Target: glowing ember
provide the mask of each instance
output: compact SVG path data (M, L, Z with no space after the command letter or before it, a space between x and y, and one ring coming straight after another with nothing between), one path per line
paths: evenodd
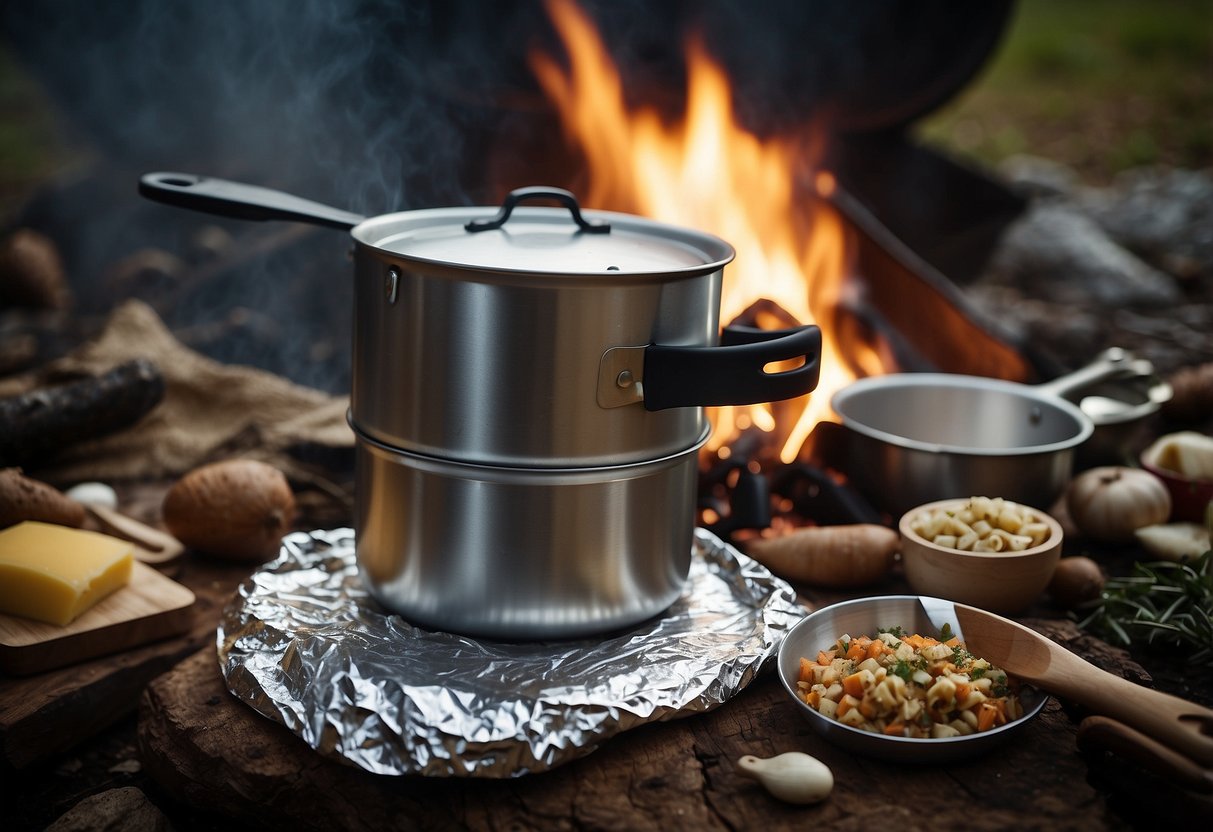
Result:
M847 242L842 221L822 198L835 188L829 172L811 170L819 149L808 135L761 140L735 123L729 79L697 42L688 46L687 108L682 123L666 123L654 109L627 109L622 82L591 21L568 0L549 0L549 11L570 55L568 71L549 56L538 52L531 57L535 75L558 108L569 137L579 145L587 161L589 183L584 202L592 207L629 212L714 233L736 248L737 260L725 270L721 314L727 323L747 309L763 328L780 328L790 323L756 300L765 299L800 323L816 323L824 330L821 379L815 394L794 402L738 408L718 408L711 414L715 428L708 449L726 457L731 442L743 431L757 429L773 435L781 460L793 462L817 421L830 418L830 394L853 379L852 365L866 374L885 372L876 351L852 333L843 345L835 311L847 283Z

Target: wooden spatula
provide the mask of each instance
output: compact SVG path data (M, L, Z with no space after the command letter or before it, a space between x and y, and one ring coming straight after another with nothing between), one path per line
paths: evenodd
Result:
M956 628L969 651L990 661L1018 679L1133 727L1142 733L1207 768L1213 767L1213 711L1180 698L1141 686L1097 668L1046 637L1020 624L982 610L956 603L954 607Z
M131 542L135 545L135 558L145 563L154 564L167 562L181 555L185 548L175 537L138 521L113 509L104 506L85 503L84 507L101 531Z

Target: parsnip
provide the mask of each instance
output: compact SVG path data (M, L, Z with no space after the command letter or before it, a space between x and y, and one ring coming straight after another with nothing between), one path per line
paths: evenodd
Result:
M745 544L745 552L781 577L821 587L842 589L865 586L877 582L891 571L899 544L899 534L894 530L876 524L855 524L835 526L804 527L777 538L757 538Z

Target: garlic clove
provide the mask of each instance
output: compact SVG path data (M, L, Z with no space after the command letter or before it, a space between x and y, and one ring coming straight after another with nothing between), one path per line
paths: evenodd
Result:
M786 802L798 804L813 804L825 800L832 790L834 782L833 774L826 765L815 758L801 752L787 752L771 758L760 758L753 755L746 755L738 760L738 766L743 774L759 782L773 796Z
M105 508L116 509L118 502L117 494L111 486L100 482L84 482L74 486L65 492L66 496L80 503L87 505L99 505Z
M1184 431L1166 435L1158 439L1142 455L1157 467L1171 471L1190 479L1213 480L1213 438L1193 431Z
M1146 526L1135 531L1135 535L1139 543L1153 556L1175 562L1194 560L1210 549L1210 530L1201 524L1182 522Z

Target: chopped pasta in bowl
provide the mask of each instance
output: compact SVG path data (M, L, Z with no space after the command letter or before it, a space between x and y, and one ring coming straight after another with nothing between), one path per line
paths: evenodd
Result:
M1004 671L965 649L962 634L953 635L947 622L940 626L923 608L926 601L952 609L946 600L916 596L882 596L838 603L811 613L787 634L778 654L781 682L812 727L825 738L849 750L894 761L944 762L981 753L1023 728L1043 707L1046 697L1031 686L1019 684Z
M973 497L928 503L904 514L899 523L902 563L907 580L914 591L976 606L996 613L1011 614L1022 612L1043 595L1062 552L1063 530L1056 520L1040 510L999 498Z

